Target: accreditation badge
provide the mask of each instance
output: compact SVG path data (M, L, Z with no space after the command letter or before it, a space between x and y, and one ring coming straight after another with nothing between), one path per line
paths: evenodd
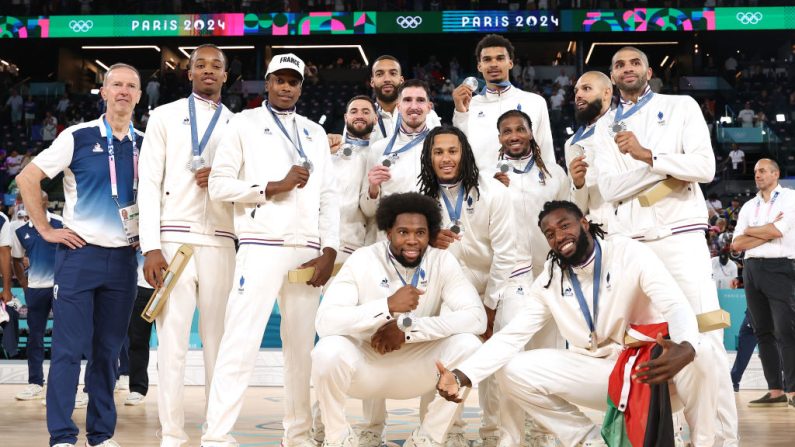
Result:
M137 242L139 239L139 211L136 203L130 205L121 207L118 210L128 242L131 244Z

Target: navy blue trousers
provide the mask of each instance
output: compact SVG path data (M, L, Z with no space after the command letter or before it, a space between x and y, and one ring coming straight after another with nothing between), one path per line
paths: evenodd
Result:
M28 368L28 384L44 385L43 363L44 359L44 341L45 331L49 313L52 307L52 298L53 288L27 288L25 291L25 298L28 310L27 321L29 331L26 351Z

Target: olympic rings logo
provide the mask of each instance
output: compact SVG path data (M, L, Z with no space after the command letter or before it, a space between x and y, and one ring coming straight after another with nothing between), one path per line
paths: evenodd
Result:
M79 33L83 33L87 32L93 28L93 20L72 20L69 22L69 26L73 32Z
M397 24L404 29L410 28L415 29L420 26L423 20L421 16L398 16L396 20Z
M736 19L741 23L745 25L752 24L754 25L759 23L763 18L763 14L760 12L738 12L736 15Z

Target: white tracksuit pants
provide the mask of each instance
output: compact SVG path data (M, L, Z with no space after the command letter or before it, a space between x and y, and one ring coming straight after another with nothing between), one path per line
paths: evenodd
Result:
M339 336L323 337L312 352L313 369L312 374L325 427L327 441L335 442L342 441L348 433L349 429L344 412L345 400L349 397L364 399L408 399L418 397L435 389L437 378L435 361L439 360L451 370L482 345L477 336L470 334L458 334L443 339L413 344L406 344L397 351L381 355L371 348L368 343L351 337ZM462 404L454 404L437 395L429 406L421 425L421 431L436 441L442 443L457 411Z
M716 287L712 277L712 271L709 253L703 234L698 231L671 236L646 243L666 265L668 270L682 289L696 314L712 311L720 308ZM730 374L730 366L723 342L723 329L707 332L707 341L711 343L719 354L714 367L710 370L714 381L718 382L719 392L717 398L716 447L735 447L739 446L738 435L738 417Z
M225 328L209 398L207 414L208 427L202 439L202 446L210 447L235 445L230 433L242 409L244 394L249 383L266 325L277 297L281 316L280 332L284 358L284 438L281 444L285 447L296 446L310 438L311 419L310 392L311 353L315 336L315 320L321 290L302 283L296 284L287 282L287 272L320 255L317 249L289 247L275 247L245 244L240 246L237 254L235 271L226 312Z
M565 447L574 446L597 433L598 428L577 406L603 411L607 411L608 378L615 365L615 359L599 359L565 350L545 349L522 352L496 373L503 399L512 401L533 417L535 422L554 433ZM698 447L709 447L713 446L715 412L714 399L717 389L712 373L718 354L705 340L704 349L700 349L695 361L683 368L673 379L679 403L684 405L685 416L692 429L693 446ZM519 446L523 438L524 412L511 412L502 415L503 435L500 445L507 447Z
M158 410L162 431L161 447L179 447L187 444L188 436L184 429L183 389L184 385L185 358L189 347L190 332L195 309L200 309L199 332L203 347L205 371L205 396L209 395L215 364L224 330L224 318L234 266L235 251L233 247L196 246L193 247L194 253L174 287L165 307L155 320L158 334ZM172 259L181 243L162 243L161 249L166 261Z

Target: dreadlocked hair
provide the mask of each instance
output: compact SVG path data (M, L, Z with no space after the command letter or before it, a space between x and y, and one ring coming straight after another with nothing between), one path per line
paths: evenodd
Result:
M538 224L540 228L543 219L552 212L561 209L566 211L573 215L578 220L583 218L584 214L577 205L569 201L549 201L544 204L543 208L538 217ZM547 283L544 287L549 288L552 279L554 267L556 263L565 273L566 263L558 255L554 250L550 250L546 259L551 259L549 274L549 279ZM589 221L589 233L595 239L604 239L606 233L600 224ZM563 280L563 273L561 276L561 284Z
M459 178L466 193L468 193L473 187L479 196L478 180L479 172L476 164L474 154L466 136L461 130L453 126L445 125L431 130L424 140L421 157L421 171L418 177L419 190L422 194L434 198L438 198L440 191L438 178L434 170L432 160L432 151L435 137L439 135L455 135L459 140L461 147L461 160L459 164Z
M501 124L506 119L512 117L517 117L524 120L526 123L528 131L531 133L531 138L529 143L532 156L541 173L542 179L546 177L552 177L546 166L541 156L540 146L538 144L532 132L532 120L528 115L520 110L509 110L501 115L498 119L497 124L497 128L499 133ZM504 149L501 146L499 153L500 159L505 157Z

